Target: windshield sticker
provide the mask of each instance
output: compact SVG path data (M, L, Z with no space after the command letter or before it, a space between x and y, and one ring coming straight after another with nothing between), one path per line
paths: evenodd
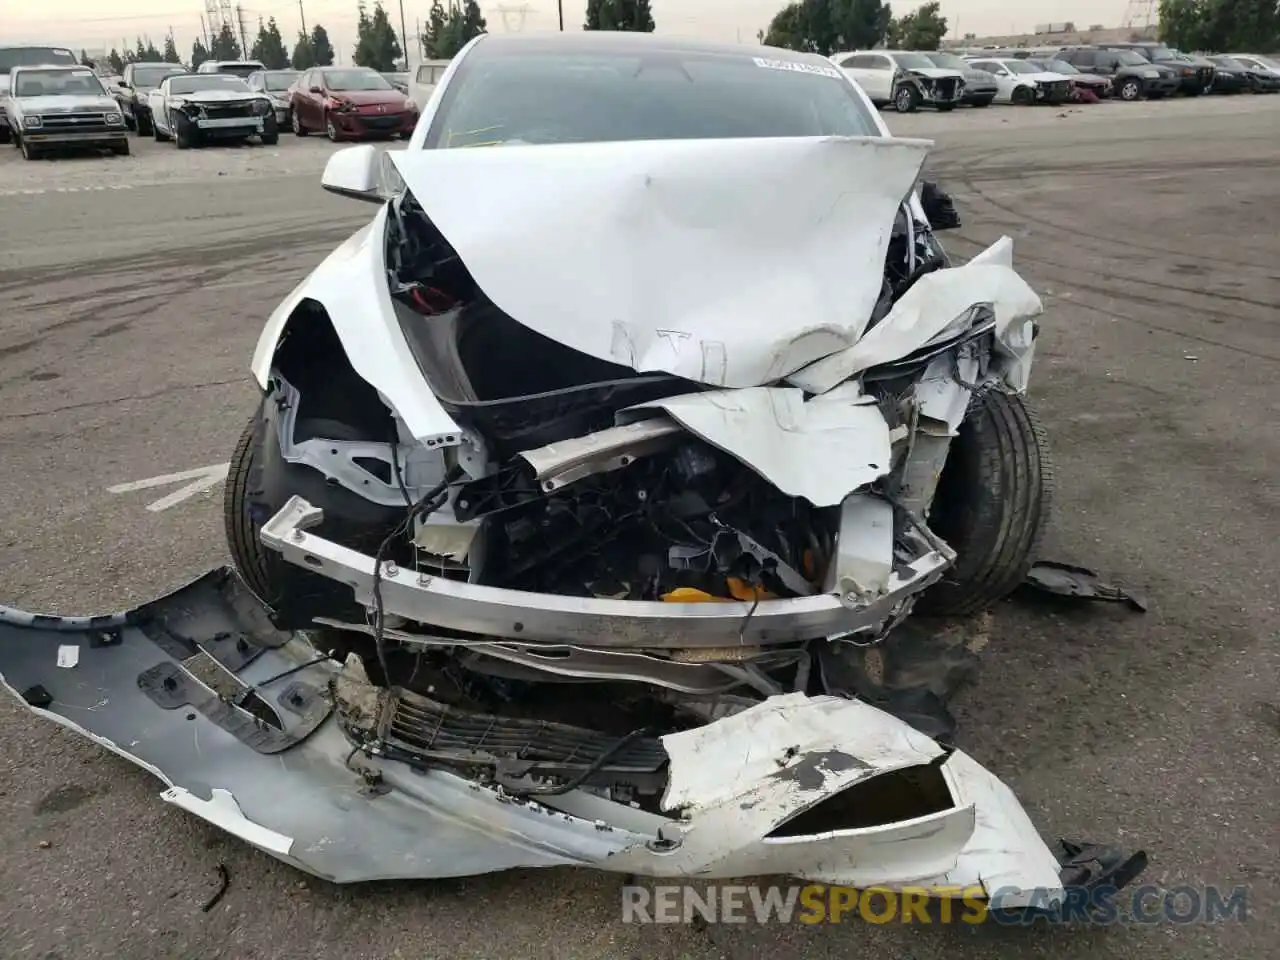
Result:
M844 80L843 74L835 67L825 67L805 63L756 57L752 59L756 66L762 68L804 73L824 76Z
M72 56L71 51L69 50L57 48L51 48L54 54L68 56Z

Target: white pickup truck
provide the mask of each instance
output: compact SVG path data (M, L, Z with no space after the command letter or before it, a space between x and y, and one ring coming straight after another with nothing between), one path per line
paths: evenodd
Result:
M16 66L9 73L7 86L3 92L2 109L6 116L6 126L27 160L35 160L49 150L79 147L108 148L120 156L130 153L126 127L118 105L91 68L77 66Z

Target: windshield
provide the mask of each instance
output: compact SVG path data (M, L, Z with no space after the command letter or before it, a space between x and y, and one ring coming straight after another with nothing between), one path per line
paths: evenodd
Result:
M16 73L14 95L18 97L57 96L105 96L106 92L96 75L87 68L76 70L47 70L25 69Z
M386 79L373 70L326 70L323 74L324 83L327 89L337 92L353 92L389 90L393 89Z
M300 77L300 71L267 71L264 77L265 88L270 91L286 91Z
M263 65L258 63L228 63L217 66L218 74L238 77L243 79L263 70Z
M0 73L9 73L14 66L67 65L75 65L79 62L69 49L36 46L34 47L12 47L0 48Z
M244 93L251 93L245 81L235 76L220 74L207 74L177 77L169 81L169 92L174 95L187 94L201 91L222 90L229 90Z
M1037 68L1030 65L1026 62L1021 60L1009 60L1001 62L1011 73L1020 74L1028 74L1040 72Z
M1210 58L1213 63L1228 70L1237 71L1247 71L1248 69L1242 62L1231 57L1225 56L1218 56Z
M132 73L133 86L143 88L157 88L165 77L186 72L182 67L171 65L156 65L152 66L134 65Z
M701 52L647 46L641 54L631 42L620 42L614 51L548 42L533 49L525 45L509 53L499 45L476 47L458 66L427 137L425 147L458 147L517 142L540 144L554 143L713 138L840 136L880 136L875 120L839 69L814 57L765 58L735 53Z
M947 53L930 53L925 56L935 65L940 68L948 69L961 70L971 69L971 65L968 64L955 55Z
M1034 62L1042 66L1043 69L1049 72L1055 72L1066 75L1075 75L1081 73L1076 67L1065 61L1057 59L1035 60Z
M1118 61L1121 65L1128 66L1139 66L1148 64L1150 62L1142 56L1131 51L1123 50L1117 52Z
M1175 59L1176 56L1174 51L1166 47L1150 47L1143 50L1148 59L1153 61L1158 60L1162 60Z
M909 69L932 69L936 66L926 55L917 53L901 53L892 55L898 65Z

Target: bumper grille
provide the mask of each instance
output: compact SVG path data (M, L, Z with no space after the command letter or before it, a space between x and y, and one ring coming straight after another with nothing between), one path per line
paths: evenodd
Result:
M619 738L564 724L470 712L436 702L416 694L402 691L394 707L384 739L390 744L419 757L463 763L493 764L500 760L521 760L532 764L539 772L572 774L586 769L617 744ZM611 755L600 772L640 774L656 774L669 760L660 739L638 738Z
M204 116L211 119L246 118L251 119L256 117L252 104L212 104L204 107Z
M73 131L98 127L106 128L105 114L101 112L75 112L77 113L44 115L40 129L51 132L62 132Z
M367 129L374 130L394 130L400 128L403 122L403 117L397 114L389 115L360 116L359 120Z
M936 79L932 83L933 94L936 99L945 101L954 99L957 95L958 91L958 85L956 80L951 78Z

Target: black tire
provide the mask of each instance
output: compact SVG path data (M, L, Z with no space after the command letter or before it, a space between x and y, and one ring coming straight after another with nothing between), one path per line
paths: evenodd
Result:
M145 137L153 134L153 124L150 116L139 114L136 120L136 129L139 137Z
M331 119L327 113L323 117L326 137L333 143L337 143L341 141L341 135L332 119Z
M119 156L129 156L131 151L128 139L123 139L111 145L112 154Z
M304 137L308 135L309 131L302 123L296 110L291 110L290 116L292 129L296 137Z
M199 146L198 130L190 120L180 114L171 114L171 125L174 133L177 149L182 150Z
M904 84L894 91L893 102L896 111L900 113L907 113L914 112L918 109L920 102L920 95L914 87L908 84Z
M1140 81L1136 78L1127 78L1120 83L1116 88L1116 93L1121 100L1131 102L1138 100L1142 98L1142 86Z
M326 510L324 520L311 532L372 555L389 531L404 519L404 509L382 508L328 482L320 472L308 466L287 463L280 455L273 399L267 395L258 412L249 421L232 454L224 494L224 522L228 548L234 564L247 586L271 610L274 622L283 629L305 629L316 616L360 623L366 622L366 609L355 601L350 588L290 563L260 542L260 529L296 492ZM356 438L358 432L332 421L298 421L295 429L337 439Z
M992 103L995 97L986 97L974 101L973 106L977 108L984 108L989 107Z
M264 119L262 133L258 136L262 144L268 146L273 146L278 144L279 138L279 126L273 113Z
M972 400L966 418L952 444L937 490L929 520L930 527L958 552L955 566L921 596L915 608L921 614L939 616L965 616L979 613L1010 594L1023 581L1031 565L1049 520L1054 478L1052 461L1043 429L1024 397L992 390Z
M42 155L40 150L36 147L28 142L24 137L20 141L20 149L25 160L30 161L41 159Z
M155 142L168 142L171 138L169 134L162 132L160 128L152 122L152 130Z
M1035 100L1035 94L1034 90L1028 87L1018 87L1013 92L1011 96L1012 103L1016 105L1032 105Z
M127 114L123 114L123 117L125 125L128 130L133 131L137 129L137 123L133 115Z
M10 128L6 125L0 127L0 144L5 144L14 140Z

